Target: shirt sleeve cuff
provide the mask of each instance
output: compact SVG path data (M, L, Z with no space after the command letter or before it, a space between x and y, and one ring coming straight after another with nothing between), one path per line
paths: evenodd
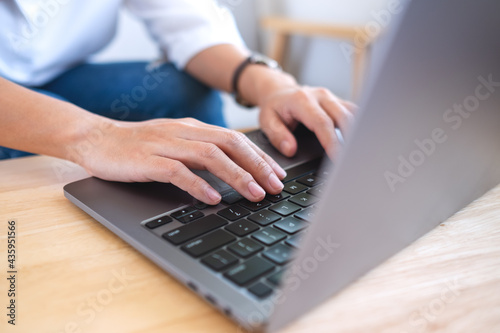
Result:
M202 26L191 30L176 41L176 43L170 43L166 45L161 45L162 49L166 53L168 60L174 63L179 68L183 69L193 57L204 50L217 45L226 44L230 44L239 47L246 47L244 42L235 25L226 27L226 31L222 31L216 27L212 26Z

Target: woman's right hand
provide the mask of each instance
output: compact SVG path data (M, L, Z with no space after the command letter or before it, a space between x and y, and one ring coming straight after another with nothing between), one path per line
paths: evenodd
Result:
M93 176L110 181L135 182L148 182L153 181L171 183L186 191L199 200L211 205L219 203L222 196L203 179L193 173L190 169L207 170L228 184L250 201L258 202L265 198L265 192L278 195L283 187L281 181L286 175L285 171L271 158L241 133L219 127L206 124L191 118L183 119L159 119L141 122L126 122L105 120L99 129L93 129L85 140L79 144L85 145L85 149L79 149L78 145L69 149L80 154L72 154L71 160L81 165Z

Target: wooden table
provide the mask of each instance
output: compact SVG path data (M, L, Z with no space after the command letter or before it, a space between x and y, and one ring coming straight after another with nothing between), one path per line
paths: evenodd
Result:
M0 242L1 252L0 278L1 332L218 332L239 332L238 327L125 243L65 199L62 190L64 184L85 177L86 173L78 167L47 157L31 157L0 162ZM283 332L395 332L399 333L428 332L500 332L500 186L356 282L326 303L299 319ZM17 224L18 285L16 326L7 325L6 311L8 286L6 281L7 221L14 219Z

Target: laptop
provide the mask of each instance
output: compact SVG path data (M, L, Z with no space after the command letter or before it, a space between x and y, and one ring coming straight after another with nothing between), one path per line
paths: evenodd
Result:
M299 152L292 160L278 154L259 130L247 135L288 171L284 191L279 195L268 195L262 203L247 202L228 186L206 172L199 173L223 193L223 202L216 207L204 205L169 183L124 184L89 178L66 185L63 191L68 199L247 330L274 332L310 310L429 231L500 182L500 19L500 3L496 0L420 0L404 2L404 10L395 17L387 32L383 49L376 60L361 102L355 128L346 139L341 154L334 164L321 162L324 154L316 139L302 127L298 130Z

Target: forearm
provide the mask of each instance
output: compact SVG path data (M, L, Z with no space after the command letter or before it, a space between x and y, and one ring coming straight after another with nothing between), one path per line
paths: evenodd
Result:
M225 44L212 47L201 52L192 59L187 65L186 70L192 75L209 86L228 92L233 92L232 81L234 73L237 68L251 53L247 50L241 49L229 44ZM296 82L290 74L283 73L266 67L261 65L250 65L242 72L238 84L239 92L244 99L255 105L262 105L262 100L276 90L288 86L295 86Z
M90 113L73 105L32 91L1 78L0 79L0 145L11 148L29 152L73 160L77 163L73 149L86 140L93 131L106 123L107 119Z

